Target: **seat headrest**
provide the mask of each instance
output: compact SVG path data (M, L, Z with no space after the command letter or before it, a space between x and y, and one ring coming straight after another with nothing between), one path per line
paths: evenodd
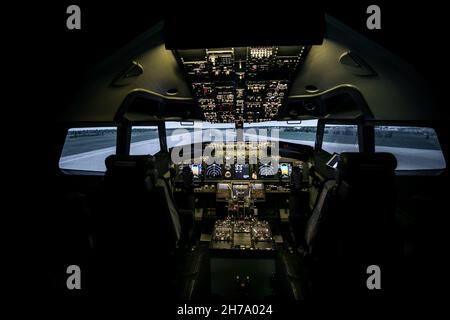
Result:
M147 177L151 177L155 181L158 176L157 170L155 168L155 157L148 155L131 155L127 156L123 155L110 155L105 159L105 163L107 170L105 174L106 178L115 178L131 180L136 179L144 179Z
M368 175L375 177L379 177L387 175L394 175L397 165L397 161L394 155L390 153L356 153L344 152L340 154L340 158L337 169L338 179L340 181L344 180L348 181Z
M155 160L154 156L148 155L109 155L105 160L107 170L111 170L117 168L127 170L128 168L134 168L137 170L146 170L154 168Z

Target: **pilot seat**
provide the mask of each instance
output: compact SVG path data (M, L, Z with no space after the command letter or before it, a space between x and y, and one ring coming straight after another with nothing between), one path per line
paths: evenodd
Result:
M336 180L330 180L325 183L307 224L305 233L306 253L312 274L313 294L328 294L335 298L340 296L368 294L366 283L368 277L367 268L371 265L376 265L385 271L384 275L391 276L398 247L395 235L395 224L396 198L395 177L396 159L391 153L342 153L336 172Z
M94 248L96 260L96 288L102 292L147 292L151 296L156 292L161 299L176 295L174 288L180 286L175 277L179 249L187 239L192 226L187 215L193 220L193 213L177 209L167 180L160 175L155 167L155 160L153 156L141 155L126 156L112 155L105 160L107 170L103 184L98 194L96 203Z

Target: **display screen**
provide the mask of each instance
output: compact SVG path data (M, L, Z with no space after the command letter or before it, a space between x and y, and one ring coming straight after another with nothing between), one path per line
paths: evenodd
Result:
M264 188L264 184L262 183L253 183L252 185L252 189L255 190L263 190Z
M334 153L330 159L326 164L328 166L334 169L336 169L339 161L339 154L335 153Z
M201 164L192 164L190 165L193 175L196 177L200 176L201 174L202 169Z
M225 190L229 189L229 185L226 183L218 183L217 185L217 189L220 190Z
M275 175L275 171L272 165L268 164L261 164L259 167L259 176L262 178L271 178Z
M282 178L287 178L291 176L292 168L292 167L291 163L280 163L279 166L279 170L280 168Z
M222 176L222 170L220 165L218 164L213 163L206 168L206 177L209 178L221 178Z
M234 177L237 179L248 179L250 176L249 168L249 164L235 164L235 172Z

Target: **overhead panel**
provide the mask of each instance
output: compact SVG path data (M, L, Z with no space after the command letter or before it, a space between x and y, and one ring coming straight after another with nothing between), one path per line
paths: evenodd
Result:
M204 116L206 121L214 123L230 123L238 121L251 122L267 121L276 119L280 107L284 104L294 78L308 50L307 46L265 46L263 47L250 47L207 49L177 50L177 54L195 98Z

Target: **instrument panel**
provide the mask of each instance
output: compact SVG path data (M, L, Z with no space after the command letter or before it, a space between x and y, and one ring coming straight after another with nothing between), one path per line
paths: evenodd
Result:
M220 180L225 179L248 180L271 179L290 179L292 172L294 166L301 167L304 165L302 161L291 160L293 161L284 161L280 162L276 165L272 163L263 163L253 164L245 163L223 164L214 163L210 164L204 163L193 163L189 165L195 179L215 179ZM180 165L178 168L178 172L180 173L185 165Z
M206 153L202 156L196 157L189 162L175 166L175 172L180 181L183 173L190 169L194 180L194 184L198 185L199 182L208 181L214 182L238 180L239 181L253 181L260 180L270 182L278 182L289 183L299 170L303 172L306 167L307 172L310 166L308 158L300 154L301 160L293 158L282 157L277 154L272 153L274 146L269 142L260 143L256 145L245 144L245 145L226 145L214 143L209 144L204 148L211 148L211 152Z
M236 220L228 219L216 221L214 228L210 245L210 249L225 250L275 250L274 241L269 223L263 220L258 220L254 218L250 218L242 220Z

